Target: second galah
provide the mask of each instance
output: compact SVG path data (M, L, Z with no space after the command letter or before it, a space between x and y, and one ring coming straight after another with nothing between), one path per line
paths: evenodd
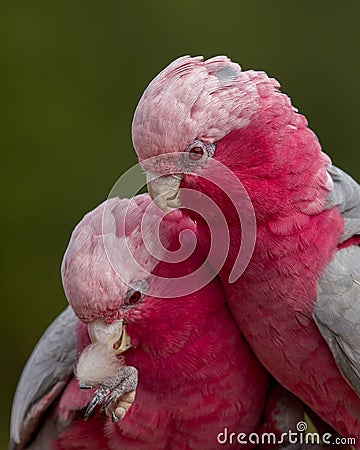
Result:
M197 284L202 276L192 277L193 272L203 267L205 275L210 268L203 264L203 257L199 247L193 246L195 225L178 210L161 220L163 215L146 194L130 200L115 198L108 200L85 216L73 232L62 266L63 285L70 304L83 325L78 325L78 349L82 352L78 359L74 347L76 322L69 311L48 333L46 340L41 343L25 371L14 402L12 428L13 449L21 450L34 438L34 448L75 449L160 449L194 449L234 448L230 443L219 443L216 436L225 429L248 434L257 430L261 421L268 384L268 376L240 334L227 309L221 286L216 279L202 287ZM70 334L68 355L60 352L66 348L66 334ZM39 371L42 375L38 385L31 380ZM53 444L43 447L44 439L52 437ZM46 417L45 428L41 428L41 417ZM34 361L43 361L41 369ZM190 250L187 257L181 252ZM74 360L76 377L72 371Z

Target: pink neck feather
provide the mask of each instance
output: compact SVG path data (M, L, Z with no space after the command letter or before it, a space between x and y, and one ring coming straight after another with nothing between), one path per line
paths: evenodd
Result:
M273 95L262 97L262 106L247 127L233 131L217 143L215 158L233 170L248 192L254 207L257 221L257 242L252 260L238 283L245 289L249 285L249 296L254 282L258 284L263 280L267 289L253 301L261 302L264 295L268 298L274 296L274 285L280 274L285 274L282 285L285 291L291 290L298 293L304 288L303 294L307 296L312 288L315 300L316 280L337 248L338 238L342 230L343 222L337 210L325 210L325 203L331 184L326 169L331 160L322 152L317 138L307 126L306 119L294 111L287 96L273 91ZM216 201L223 211L229 222L232 243L230 254L221 277L226 281L240 242L240 226L234 209L219 190L210 185L203 183L201 189ZM199 235L208 236L203 223L204 230L199 231Z

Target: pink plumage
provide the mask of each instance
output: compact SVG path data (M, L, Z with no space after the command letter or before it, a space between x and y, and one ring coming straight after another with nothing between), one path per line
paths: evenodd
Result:
M204 62L202 58L183 57L170 64L150 83L139 103L133 120L133 142L143 167L152 174L171 178L171 173L182 179L180 187L195 189L212 198L227 219L231 240L229 255L220 273L228 304L239 327L259 358L280 383L298 396L344 436L360 437L360 405L358 379L359 359L357 355L358 333L354 317L358 317L359 281L358 266L352 261L359 261L358 245L360 230L360 188L352 179L331 165L331 161L322 151L317 137L307 126L307 120L292 107L289 98L278 90L279 84L262 72L245 71L225 57L217 57ZM223 191L208 180L212 178L211 165L203 162L196 167L192 165L192 173L182 173L174 154L185 154L193 143L206 153L205 143L213 143L215 150L213 159L230 169L246 189L254 209L257 227L254 253L243 275L233 284L228 281L240 245L241 227L235 208ZM204 251L208 251L210 240L209 229L201 218L192 213L198 219L198 235ZM356 235L348 243L349 258L340 264L344 236ZM157 164L150 158L156 155L170 155L166 173L160 172L165 163ZM149 190L154 198L162 193L149 182ZM173 187L168 205L173 206L176 193ZM346 289L336 294L342 284L350 285ZM183 195L180 190L177 199L179 205ZM338 269L338 285L335 278Z
M59 450L82 449L196 449L231 448L229 444L224 445L217 443L217 435L226 427L246 433L254 432L259 426L263 410L268 382L268 376L239 333L227 309L220 283L216 279L200 290L181 297L161 298L143 293L141 297L128 297L137 283L145 281L150 292L154 275L169 277L183 276L201 264L203 257L198 247L186 261L174 264L155 260L144 247L143 238L150 229L139 232L141 219L146 209L154 210L150 215L155 219L160 213L146 194L131 200L110 199L84 217L73 233L62 266L63 284L70 304L83 321L78 324L78 351L83 355L91 344L87 327L99 322L104 330L121 320L125 322L126 332L131 341L131 347L123 353L123 364L137 368L138 383L134 402L124 417L115 423L99 407L87 421L83 421L84 409L93 395L93 390L81 390L73 375L52 409L49 419L57 423L58 433L52 448ZM179 245L179 231L186 229L194 229L195 225L179 212L174 212L163 220L160 230L161 243L170 251L178 250ZM125 248L125 237L134 257L144 268L137 269L126 253L124 258L116 252ZM91 363L96 366L97 361L92 358ZM147 273L147 279L138 279ZM133 304L129 302L129 298L135 299ZM127 213L126 222L121 221Z

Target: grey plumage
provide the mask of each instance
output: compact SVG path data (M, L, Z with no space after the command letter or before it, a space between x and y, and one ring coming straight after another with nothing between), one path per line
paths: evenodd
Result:
M333 188L329 193L327 200L327 209L336 206L344 219L344 231L341 237L340 243L341 242L356 234L360 234L360 185L351 177L346 173L335 166L331 166L328 170L333 182Z
M326 341L332 353L339 368L349 383L360 397L360 246L352 245L337 251L333 259L327 267L318 283L318 298L314 310L314 319L322 335ZM356 234L360 234L360 185L343 171L333 166L329 169L334 185L328 197L328 207L337 207L344 219L344 231L339 242L342 242Z
M360 246L351 246L338 251L332 261L328 266L319 283L318 299L314 311L314 318L321 333L327 342L341 371L347 380L360 397L360 284L356 283L360 280Z
M36 346L28 361L21 375L15 395L12 409L10 431L10 442L9 449L19 450L25 447L41 419L41 414L32 415L31 409L34 405L52 390L54 390L51 401L40 408L46 410L65 386L72 374L76 360L76 326L78 321L70 305L58 316L45 332Z

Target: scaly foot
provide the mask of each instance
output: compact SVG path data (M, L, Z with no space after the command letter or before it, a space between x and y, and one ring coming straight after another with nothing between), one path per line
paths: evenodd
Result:
M104 412L111 417L114 422L124 417L134 400L138 379L138 372L136 368L131 366L121 366L116 374L107 379L98 387L89 403L85 412L84 419L87 420L94 411L97 406L101 404L100 412ZM89 386L80 386L84 388L89 388Z

